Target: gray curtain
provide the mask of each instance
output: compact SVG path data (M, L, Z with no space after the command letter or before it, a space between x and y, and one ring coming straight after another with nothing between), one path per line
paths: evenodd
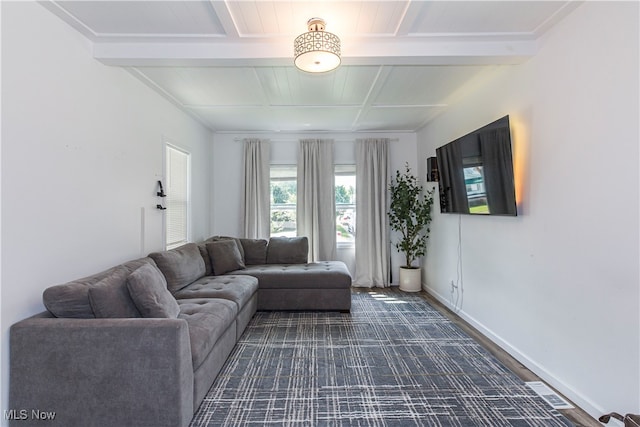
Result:
M244 139L244 154L243 165L244 171L243 222L243 229L244 237L249 238L268 238L270 234L270 213L269 166L270 146L269 141L257 139Z
M511 182L513 175L513 167L509 140L510 137L508 128L501 128L492 130L479 134L479 138L483 162L483 170L487 197L490 213L495 214L505 214L512 213L515 202L515 196Z
M311 139L300 140L298 156L297 195L297 236L306 236L309 241L309 262L336 259L336 234L334 180L333 147L333 140Z
M356 222L355 253L356 261L354 287L389 287L390 256L389 251L390 247L388 217L389 160L388 162L389 138L356 140L356 180L357 184L356 199Z

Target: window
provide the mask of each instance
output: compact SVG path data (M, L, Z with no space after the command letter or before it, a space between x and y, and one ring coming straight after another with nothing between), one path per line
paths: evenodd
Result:
M356 227L356 207L355 203L356 191L356 186L355 165L335 165L335 195L336 217L336 242L339 247L353 246L355 242Z
M478 214L490 214L486 190L482 158L478 156L467 156L462 159L465 185L469 209L469 213Z
M272 165L270 169L271 219L270 236L282 236L293 237L297 235L296 218L297 184L297 167L293 165ZM355 165L336 165L334 170L335 188L336 222L336 241L339 247L352 246L355 241L355 225L356 211L355 204L356 188Z
M463 171L468 202L469 210L470 213L479 214L490 214L486 191L485 184L483 166L479 165L480 166L468 167L464 167Z
M165 160L166 192L165 241L167 250L189 242L189 215L190 213L189 198L190 154L175 147L167 144L166 147Z
M297 184L297 169L296 165L272 165L270 169L271 218L270 223L270 236L282 236L293 237L297 235L296 216Z

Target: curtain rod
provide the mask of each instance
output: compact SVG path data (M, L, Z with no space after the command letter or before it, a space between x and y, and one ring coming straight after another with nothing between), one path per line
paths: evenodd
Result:
M288 142L297 142L301 139L305 139L304 138L296 139L292 139L288 140L284 139L259 138L258 138L255 139L265 139L271 142L281 143ZM356 140L357 139L368 139L366 138L345 139L341 139L327 138L328 139L333 139L335 143L336 142L352 142ZM244 139L249 139L251 138L246 138L234 137L234 142L243 142ZM391 142L397 142L401 139L397 138L389 138L390 143Z

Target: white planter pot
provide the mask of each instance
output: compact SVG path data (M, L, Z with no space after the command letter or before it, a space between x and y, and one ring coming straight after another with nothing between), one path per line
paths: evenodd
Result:
M400 267L400 273L399 277L400 279L399 286L400 290L407 292L418 292L422 290L421 279L421 268L406 268Z

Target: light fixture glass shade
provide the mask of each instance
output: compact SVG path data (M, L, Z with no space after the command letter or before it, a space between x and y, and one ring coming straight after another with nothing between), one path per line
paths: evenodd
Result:
M294 40L294 63L296 67L303 71L313 73L319 73L331 71L339 66L341 61L340 54L340 40L336 35L324 31L324 21L318 18L313 18L308 21L309 32L303 33Z

